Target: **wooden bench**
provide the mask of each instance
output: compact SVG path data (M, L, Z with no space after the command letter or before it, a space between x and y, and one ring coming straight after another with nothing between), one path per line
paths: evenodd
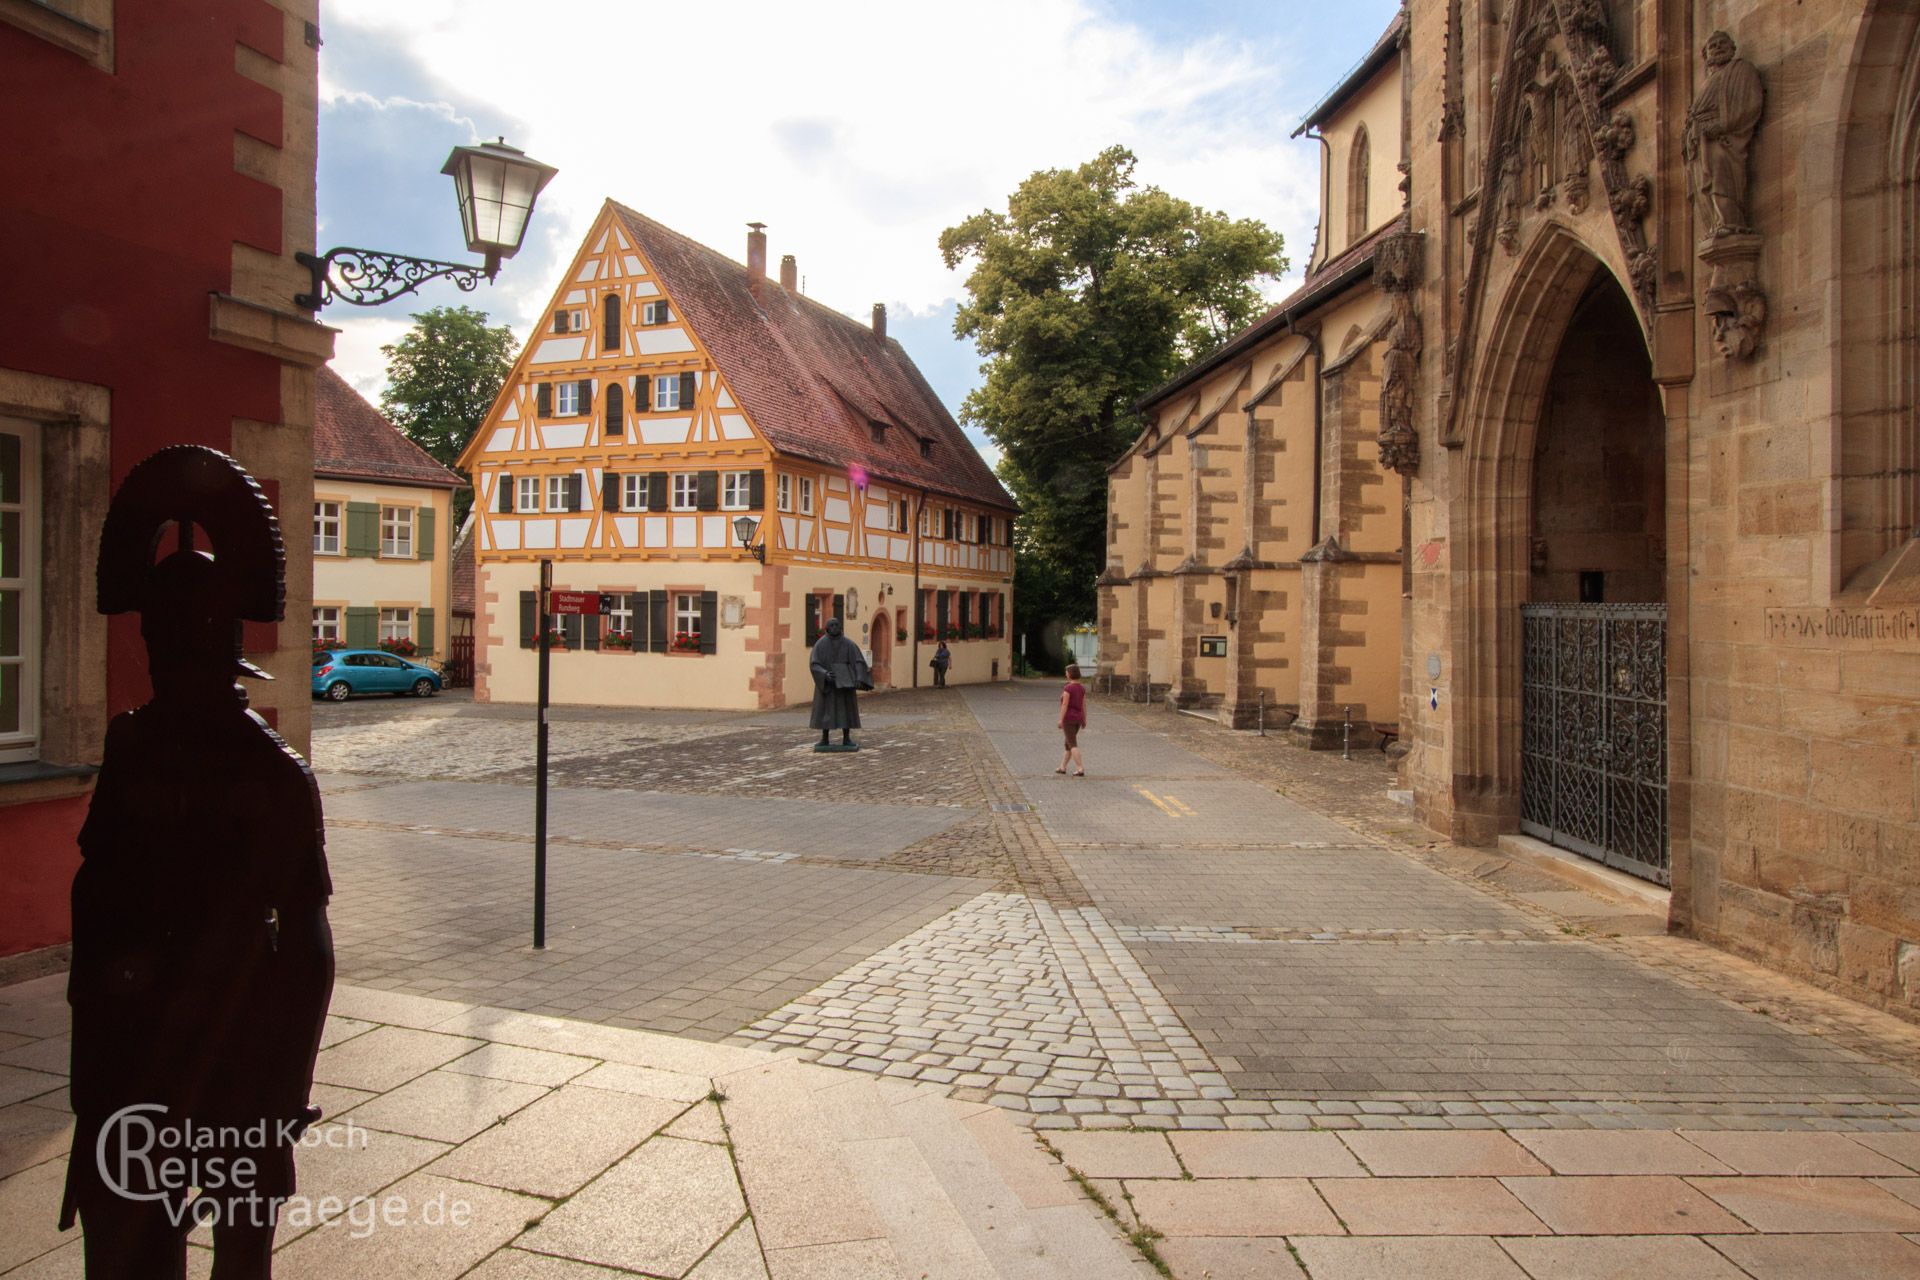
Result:
M1383 756L1387 751L1388 747L1399 737L1399 730L1397 724L1392 725L1374 725L1375 730L1380 736L1378 747Z

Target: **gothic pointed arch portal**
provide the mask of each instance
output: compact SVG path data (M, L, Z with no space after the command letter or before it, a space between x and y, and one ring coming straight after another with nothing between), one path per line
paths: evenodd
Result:
M1550 222L1522 252L1516 271L1493 313L1462 417L1464 430L1451 520L1457 555L1453 586L1455 681L1452 799L1462 836L1483 841L1522 829L1651 879L1669 879L1666 623L1667 430L1636 308L1614 274L1566 227Z

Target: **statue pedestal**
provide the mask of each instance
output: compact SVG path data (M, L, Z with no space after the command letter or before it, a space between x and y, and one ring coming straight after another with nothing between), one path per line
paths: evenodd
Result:
M1696 245L1696 256L1711 269L1710 280L1702 295L1702 305L1712 325L1716 346L1725 358L1741 360L1749 358L1756 348L1767 316L1766 296L1757 283L1757 264L1764 243L1762 236L1746 231L1702 238Z
M813 745L813 751L817 753L835 753L856 752L860 750L860 745L856 742L832 743L821 742Z

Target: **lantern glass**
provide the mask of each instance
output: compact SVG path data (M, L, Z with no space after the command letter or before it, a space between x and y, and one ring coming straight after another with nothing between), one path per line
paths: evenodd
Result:
M479 146L454 148L442 170L454 179L464 237L470 252L484 255L492 262L512 257L520 247L539 193L558 170L527 157L524 152L498 141Z
M748 546L757 532L758 520L749 516L740 516L733 521L733 528L737 539L743 547Z

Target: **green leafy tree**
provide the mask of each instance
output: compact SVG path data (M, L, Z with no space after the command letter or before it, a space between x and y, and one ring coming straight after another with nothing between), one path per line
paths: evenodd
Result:
M466 307L435 307L414 315L412 327L397 341L381 348L388 361L388 385L381 398L382 409L408 437L441 462L451 468L494 401L512 368L517 344L508 326L489 326L487 313ZM464 520L471 503L470 489L456 494L453 514L456 527Z
M1051 616L1083 621L1095 613L1095 583L1105 557L1106 471L1141 428L1134 403L1185 365L1206 355L1252 320L1263 304L1256 283L1286 270L1282 237L1258 221L1209 212L1134 179L1134 154L1116 145L1077 168L1036 171L1010 196L1006 213L985 210L942 232L939 246L948 268L973 264L954 328L983 354L985 381L962 405L962 420L982 428L1004 454L999 473L1022 508L1022 553L1038 562L1016 569L1033 594L1020 597L1023 627L1033 634Z

